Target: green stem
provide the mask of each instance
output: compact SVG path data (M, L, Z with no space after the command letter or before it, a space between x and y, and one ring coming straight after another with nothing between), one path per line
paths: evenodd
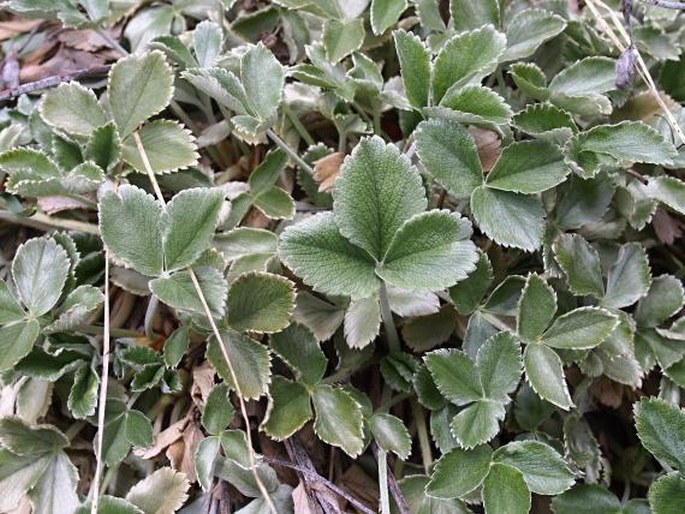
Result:
M424 469L426 474L429 474L433 464L432 450L431 449L430 440L426 425L424 412L417 400L413 400L411 403L412 414L416 424L422 459Z
M312 167L302 159L294 149L283 140L271 129L267 129L266 133L269 138L278 146L287 153L289 157L295 161L299 166L312 175L314 172Z
M302 138L307 144L309 146L314 146L316 143L311 135L304 125L300 120L292 111L292 110L288 104L284 102L282 106L283 111L295 129Z
M91 335L102 335L104 332L104 327L95 325L81 325L73 328L74 332ZM113 337L118 337L122 338L129 337L140 337L144 335L137 331L132 330L111 328L110 331L110 335Z
M380 499L380 510L381 514L390 514L390 505L388 484L387 463L387 453L379 447L377 450L378 476Z
M158 298L156 296L152 295L149 300L144 319L144 328L147 339L153 340L155 336L153 328L153 322L155 313L156 313L159 302Z
M380 103L375 103L373 110L373 129L375 134L381 136L381 108Z
M381 315L385 330L387 340L390 351L390 353L401 353L401 345L399 336L394 321L388 298L387 289L385 283L381 281L380 292L380 303Z
M39 212L30 217L21 216L8 211L0 210L0 220L7 220L22 225L41 230L46 230L61 229L87 233L94 235L99 235L99 230L98 226L90 223L67 219L58 218L54 218Z

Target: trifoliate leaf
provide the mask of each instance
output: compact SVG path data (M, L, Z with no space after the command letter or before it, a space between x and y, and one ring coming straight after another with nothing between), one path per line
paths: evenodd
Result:
M375 272L375 264L369 255L361 249L353 245L340 234L332 213L321 213L289 227L282 233L278 251L281 260L308 284L317 290L326 293L347 295L357 298L368 297L377 291L381 283Z
M40 333L40 323L35 319L22 320L16 321L0 327L0 371L7 371L17 364L19 361L30 353Z
M478 256L475 245L468 239L472 232L470 222L445 210L421 213L412 217L401 226L393 238L377 274L387 282L395 286L416 291L429 292L448 287L465 278L475 267Z
M607 310L595 307L581 307L560 316L542 336L544 343L554 348L565 349L589 349L600 345L618 325L618 318Z
M503 403L510 403L508 395L514 392L518 386L521 377L522 367L522 357L519 343L510 332L499 332L487 340L479 349L477 354L476 363L483 393L486 398Z
M369 420L369 427L374 438L379 447L387 452L394 452L401 460L406 460L411 451L411 438L409 433L402 421L398 418L389 414L383 413L375 413Z
M379 333L381 320L380 307L378 297L374 295L370 297L352 300L345 313L344 324L344 329L345 339L350 348L359 349L363 348L375 340Z
M621 514L624 512L622 508L621 503L615 495L600 485L594 484L580 484L552 499L551 505L552 511L556 514L590 514L594 512L600 511L607 514Z
M649 177L646 189L647 194L652 198L668 206L668 207L681 214L685 214L685 182L681 181L674 177L667 176Z
M607 276L606 291L601 305L614 308L628 307L647 294L651 283L651 275L648 258L644 249L639 243L628 243L621 246L615 261L609 270Z
M569 393L564 374L561 360L554 350L540 343L531 343L526 346L524 353L524 365L527 379L535 392L542 398L566 410L570 408L573 404Z
M274 376L269 389L268 404L266 414L260 428L272 438L278 441L286 439L293 434L312 418L312 408L309 393L306 386L298 382L291 381L279 376Z
M317 340L307 327L299 323L292 323L288 328L276 334L270 335L270 344L272 348L294 372L298 380L311 385L318 383L325 373L328 361Z
M289 324L294 307L294 285L286 278L273 274L256 272L242 275L232 283L228 296L228 322L234 329L244 331L267 333L277 332L284 329Z
M222 190L214 188L193 188L181 191L169 202L161 218L162 234L166 269L170 272L184 268L194 263L197 258L209 247L212 240L218 219L219 212L223 203L224 195Z
M18 296L29 311L30 315L37 317L47 313L58 301L68 277L70 268L70 262L66 251L52 239L40 238L34 238L19 246L12 264L12 274Z
M428 51L419 37L403 30L398 30L393 33L396 50L399 62L406 95L411 106L418 109L428 105L428 99L430 88L431 66Z
M444 187L451 193L461 197L469 196L474 189L481 185L483 180L483 172L475 143L466 130L458 122L437 118L421 122L414 133L416 140L416 152L426 170Z
M184 473L179 472L169 467L164 467L157 470L132 487L126 496L126 500L137 506L146 514L172 514L178 511L188 498L187 491L190 485Z
M482 399L473 403L461 411L455 416L450 424L450 430L452 434L456 439L460 447L467 449L473 448L490 440L496 436L499 431L499 421L503 419L506 413L504 406L500 402L486 399Z
M563 143L574 134L578 130L572 116L567 112L551 104L543 103L545 104L533 104L529 105L523 110L515 114L512 119L512 123L520 130L534 137L556 143Z
M324 25L323 32L323 43L328 59L335 63L339 61L351 53L359 49L364 41L365 31L363 21L359 19L344 21L333 19L327 19Z
M113 118L116 123L122 139L133 131L144 121L163 110L168 105L173 93L173 73L161 52L155 51L147 53L131 55L117 62L110 70L108 89L108 99Z
M162 249L162 236L160 226L162 208L151 195L136 187L128 185L123 185L119 188L118 193L110 192L104 194L100 202L100 230L104 244L120 260L144 275L155 276L161 274L163 266Z
M76 82L61 83L58 87L48 90L44 96L40 108L40 113L43 120L50 125L71 134L89 136L96 128L108 123L107 116L92 90L86 88Z
M163 302L173 308L205 316L206 312L200 300L188 271L183 269L168 276L155 279L149 282L150 291ZM227 289L227 284L221 272L215 268L205 267L196 267L194 271L203 294L213 315L217 317L223 316Z
M556 295L553 289L538 274L530 274L527 279L526 283L518 304L517 331L520 337L527 341L537 341L551 322L557 309Z
M176 171L197 164L199 157L195 140L189 130L183 128L180 124L170 120L155 120L142 127L139 131L140 139L152 171L158 174ZM121 149L122 153L122 159L139 172L143 173L147 171L143 158L132 135L123 142Z
M663 464L674 468L682 473L685 468L685 413L676 405L670 404L657 398L642 398L634 407L635 422L638 435L643 446L648 450Z
M508 22L506 31L507 47L500 61L511 61L525 58L530 56L545 42L560 34L566 27L566 22L562 17L543 9L524 9L515 14Z
M661 477L652 484L648 493L649 504L654 514L679 514L685 507L685 480L681 473L673 473Z
M523 474L517 469L511 466L499 463L494 463L485 479L483 486L483 501L486 514L495 514L505 512L509 514L527 514L531 506L531 494L524 479Z
M246 97L247 104L254 115L261 121L267 120L275 114L280 104L284 85L284 73L283 68L271 51L261 43L251 47L242 57L240 63L240 74Z
M335 220L341 234L379 260L384 257L396 232L404 222L412 216L424 211L427 203L420 176L407 159L394 145L386 144L379 136L373 136L362 140L345 160L333 191Z
M521 472L528 487L534 493L545 495L555 495L564 492L574 484L574 475L559 454L550 446L542 442L529 440L512 442L496 450L493 454L493 461L516 468Z
M488 24L492 25L496 27L500 25L500 6L497 0L484 0L477 2L473 2L469 0L450 0L450 13L454 28L458 31L463 31L475 29Z
M270 379L270 359L268 349L257 341L237 332L230 330L221 333L222 339L221 343L212 338L207 348L207 357L221 378L228 384L230 388L237 391L225 356L229 356L243 399L256 399L266 393ZM219 344L223 344L223 352Z
M204 68L211 67L221 52L223 37L222 29L218 23L208 20L204 20L197 25L193 32L193 46L197 60L200 66Z
M582 236L575 234L563 234L556 239L553 245L556 260L566 276L569 288L575 295L590 295L600 298L604 295L604 291L599 256L597 252Z
M226 383L220 383L213 387L207 396L205 404L202 411L202 425L210 435L218 435L222 433L231 422L235 414L235 410L230 402L229 389Z
M506 47L506 37L492 26L487 26L468 32L456 35L445 44L437 55L435 62L433 85L434 101L438 104L450 88L458 88L468 84L478 82L496 68L499 59Z
M635 320L639 326L655 327L680 311L685 300L685 293L681 281L672 275L661 275L653 280L646 296L639 300L635 313Z
M430 372L437 387L444 396L457 405L463 405L481 398L483 394L476 366L465 354L458 350L452 349L441 349L430 353L423 358Z
M564 161L564 157L557 146L543 141L526 141L511 144L504 148L498 160L488 175L486 181L488 187L501 190L529 194L542 192L561 183L571 171Z
M373 32L377 35L381 35L398 21L401 15L408 6L407 0L372 0L370 12L370 21Z
M314 430L319 438L330 445L339 447L345 451L349 456L354 458L360 454L364 447L363 430L363 418L361 408L351 395L343 390L328 385L320 384L313 389L312 399L316 415Z
M427 114L445 118L465 124L483 125L491 127L508 123L513 115L511 108L502 97L489 88L476 85L470 85L462 88L452 89L447 92L441 101L439 109L428 108L423 111Z
M500 191L481 186L472 193L471 204L473 214L480 228L498 244L522 249L526 251L533 251L541 247L545 224L544 220L545 212L540 202L536 197L522 195L506 191Z
M463 497L478 487L483 481L490 470L492 455L492 449L487 445L483 445L470 450L454 449L444 455L437 461L429 482L426 487L426 493L429 497L448 499Z
M475 269L468 277L449 289L449 295L458 311L462 314L466 315L472 313L482 300L493 279L493 273L492 266L486 254L481 253Z

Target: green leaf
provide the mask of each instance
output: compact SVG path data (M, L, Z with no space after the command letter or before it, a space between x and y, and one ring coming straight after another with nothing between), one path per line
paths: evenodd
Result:
M68 398L67 406L75 418L79 419L83 419L94 414L97 403L98 389L100 382L99 376L95 371L91 365L85 365L78 368L74 376L74 382Z
M651 275L648 258L644 249L639 243L628 243L621 246L615 261L609 270L607 276L606 292L602 301L602 305L613 308L629 307L639 299L647 294L651 283Z
M529 440L512 442L496 450L493 455L493 462L508 465L517 469L521 472L528 487L532 492L543 495L555 495L564 492L574 484L574 475L562 458L551 446L541 442Z
M528 251L533 251L541 247L545 224L544 219L545 213L539 199L506 191L500 191L484 187L479 187L472 193L471 204L473 214L480 228L491 238L500 245L518 248Z
M510 332L500 332L489 338L478 350L476 361L483 394L488 399L503 403L510 403L508 395L514 392L518 386L521 377L522 367L522 357L519 343Z
M34 180L49 179L59 177L62 173L56 163L47 156L44 152L26 147L16 148L0 154L0 168L11 175L9 180L21 180L25 179Z
M588 95L597 95L615 89L615 60L605 57L587 57L572 64L557 74L549 84L549 88L553 94L562 94L568 97L580 97Z
M172 514L178 511L188 498L187 491L191 486L184 473L176 471L169 467L163 467L150 474L131 488L126 496L126 500L140 508L146 514Z
M524 9L515 14L508 22L506 31L507 47L501 58L503 62L522 59L530 56L545 42L563 32L566 27L566 21L562 17L543 9Z
M515 83L525 94L538 100L547 100L550 95L547 85L547 81L546 77L540 68L535 63L516 63L511 65L510 69L510 73Z
M278 236L272 232L267 230L244 227L240 227L233 230L215 235L214 240L214 246L220 250L224 257L231 260L250 255L257 254L275 254L277 246Z
M492 26L488 25L481 28L454 36L442 48L436 57L433 82L434 101L438 103L450 88L459 88L471 83L476 83L495 70L499 59L506 47L506 37Z
M571 115L567 112L551 104L542 103L544 104L530 104L523 110L515 114L512 119L512 123L520 130L534 137L549 141L555 143L563 143L577 131L576 125Z
M195 88L213 98L221 105L223 105L240 115L246 114L248 109L246 93L244 88L235 74L223 68L213 67L214 68L201 69L197 68L184 71L181 75L184 79L190 82Z
M593 514L596 512L600 512L608 514L620 514L624 512L622 508L621 503L615 495L600 485L594 484L580 484L552 499L551 505L552 509L555 514Z
M34 238L19 246L12 262L12 273L18 296L29 311L31 316L40 316L52 309L59 299L69 274L70 264L66 251L52 239L40 238Z
M523 474L517 469L511 466L499 463L494 463L485 479L483 486L483 501L486 514L496 514L500 513L515 514L527 514L531 506L531 494L524 479Z
M209 490L213 485L216 462L219 455L221 438L217 436L211 436L205 438L200 441L194 456L194 463L198 482L204 491Z
M387 29L396 24L402 14L408 6L407 0L371 0L370 19L372 30L375 35L382 35Z
M0 509L5 512L10 512L17 508L20 502L28 491L34 487L36 483L40 480L50 463L51 459L50 455L40 454L21 457L15 455L4 449L0 449L0 494Z
M286 191L279 187L275 186L271 186L254 197L253 201L255 206L266 216L272 219L292 219L295 214L295 204L292 198Z
M472 313L480 303L493 280L493 273L492 266L486 254L481 253L475 269L468 277L449 289L449 294L459 313L466 315Z
M335 63L339 61L351 53L359 49L364 41L365 33L363 21L358 19L343 21L332 19L327 19L324 25L323 32L323 43L328 59Z
M344 331L345 339L350 348L359 349L363 348L375 340L379 333L381 320L380 306L378 297L375 295L370 297L366 298L352 300L345 313L344 322Z
M646 189L647 194L652 198L666 205L671 209L681 214L685 214L685 182L669 176L661 176L657 177L649 177Z
M192 280L188 271L184 270L165 277L158 278L150 281L149 286L153 294L166 304L174 308L203 316L207 315L204 307L198 296ZM225 300L228 286L221 272L215 268L205 267L196 267L194 270L201 289L212 314L216 317L222 317L225 309Z
M229 389L225 383L220 383L213 387L207 396L205 404L202 411L202 425L210 435L218 435L226 429L231 422L235 414L235 410L230 402Z
M653 483L648 492L649 505L655 514L677 514L683 511L685 507L685 480L680 473L673 473L661 477Z
M372 136L361 140L352 153L344 162L333 193L335 221L341 233L353 243L367 251L370 255L379 260L385 256L395 233L407 219L425 210L427 203L420 176L394 145L386 144L379 136ZM389 201L402 198L402 201Z
M249 176L248 181L250 192L255 195L264 192L275 184L288 162L288 155L283 151L279 149L268 153L260 164Z
M653 327L658 325L677 313L682 308L685 301L685 293L681 281L672 275L661 275L653 280L646 296L639 300L635 313L635 320L639 326Z
M470 221L458 217L446 210L423 212L412 217L401 226L393 238L383 260L382 266L377 269L377 274L385 281L397 287L416 291L427 292L443 289L453 285L464 278L474 269L478 256L475 245L468 239L472 232Z
M682 473L685 468L685 413L677 406L656 398L643 398L634 406L635 423L638 435L643 446L651 453L664 465L674 468Z
M40 115L47 124L71 134L86 136L90 136L94 130L108 122L107 116L92 90L86 88L76 82L61 83L58 87L48 90L43 97L40 107Z
M122 139L133 131L147 119L160 112L167 106L173 95L173 72L165 60L164 54L158 51L131 55L120 60L111 68L109 76L108 93L108 99L113 118L116 123Z
M224 193L221 189L213 188L191 188L179 192L168 204L161 218L162 234L166 269L170 272L184 268L194 263L201 254L210 246L218 220L218 216L224 200Z
M353 245L341 235L335 222L333 213L321 213L289 227L282 233L278 250L279 257L289 268L307 284L324 293L348 295L354 298L363 298L374 294L380 286L380 281L375 273L375 263L366 252Z
M270 344L273 349L293 370L298 380L313 385L320 381L326 370L328 361L320 347L318 342L314 335L306 326L299 323L292 323L288 328L276 334L270 335Z
M212 66L221 52L223 37L222 29L218 23L208 20L204 20L197 25L193 32L193 46L199 67L207 68Z
M525 141L511 144L504 148L498 160L487 176L486 183L488 187L500 190L529 194L542 192L555 186L564 181L570 170L564 161L564 157L556 145L542 141Z
M155 120L143 126L139 131L140 138L151 168L155 173L160 174L171 172L197 165L199 157L195 140L190 131L175 121L163 119L165 120ZM139 172L143 173L147 171L143 158L133 136L129 136L123 143L121 150L123 160Z
M147 276L155 276L161 274L163 269L162 246L162 236L160 226L162 208L151 195L136 187L128 185L123 185L118 189L118 193L108 192L103 195L100 202L100 231L104 243L114 256L128 266Z
M492 449L487 445L483 445L470 450L454 449L443 456L437 461L429 482L426 487L426 494L434 498L449 499L463 497L478 487L486 477L490 469L492 457Z
M556 260L566 276L569 288L575 295L591 295L600 299L604 294L604 286L602 278L599 256L597 252L582 236L575 234L561 234L554 243L553 248Z
M271 52L260 42L257 46L250 46L249 50L242 56L240 63L241 81L244 88L247 103L251 112L261 121L266 121L275 114L280 104L284 85L284 72L281 65Z
M530 274L527 279L526 283L518 304L517 331L520 337L527 341L533 341L538 340L553 319L557 309L556 295L554 291L543 278L536 274Z
M447 514L469 514L470 511L461 500L451 499L447 500L443 499L432 498L426 495L425 488L428 482L428 477L421 475L407 475L398 482L402 493L412 513L419 514L430 514L434 513Z
M190 343L189 334L189 328L186 326L181 326L172 333L165 341L163 351L163 356L165 364L168 368L174 368L178 365L188 349Z
M527 379L535 392L542 398L566 410L573 406L565 379L561 360L554 350L542 344L532 343L526 346L524 353L524 365Z
M483 182L483 171L475 143L466 130L458 122L438 118L421 122L414 133L416 141L416 152L426 170L444 187L451 193L462 198L468 196Z
M73 513L81 503L76 492L77 484L79 480L78 471L64 452L60 451L52 458L41 478L31 490L29 496L34 512L49 514Z
M0 420L0 442L6 449L19 456L25 456L50 453L54 454L65 448L69 445L69 440L56 428L51 425L41 425L31 426L19 418L6 417Z
M456 415L450 424L450 430L460 446L466 449L471 449L490 440L496 436L499 431L499 421L503 419L506 413L504 406L500 402L486 399L482 399L473 403Z
M237 391L230 371L225 359L225 355L229 356L243 399L256 399L266 393L270 379L270 359L268 349L258 342L233 330L221 332L221 343L212 338L207 348L207 358L212 364L221 378L228 384L230 388ZM224 351L218 345L222 344Z
M462 405L480 399L482 395L481 386L476 366L465 354L458 350L452 349L440 349L425 355L424 360L441 394L457 405Z
M236 330L264 333L271 333L280 331L288 326L294 307L294 284L286 278L274 274L255 272L241 275L233 282L228 294L228 322Z
M0 280L0 324L4 324L15 321L18 321L24 318L25 314L23 309L19 304L12 293L9 289L6 282Z
M542 338L545 344L554 348L565 349L589 349L600 345L618 325L618 317L605 309L594 307L580 307L557 318L550 328L543 334Z
M428 51L424 44L418 36L401 30L395 30L393 34L396 50L400 65L402 79L407 97L411 106L417 109L428 105L428 98L430 90L431 65Z
M364 448L363 429L363 419L361 407L350 394L341 389L321 384L313 388L312 399L316 415L314 430L318 437L330 445L340 447L352 458L358 456Z
M490 24L496 27L500 25L500 7L497 0L482 0L478 2L474 2L469 0L450 0L450 13L454 28L458 31L464 31L478 28L484 25Z
M40 334L40 323L35 319L17 321L0 327L0 371L6 371L12 368L22 359L30 353L36 340Z
M502 97L489 88L476 85L467 85L463 87L449 89L440 102L440 108L436 109L428 108L423 111L429 115L433 113L438 117L444 117L465 124L483 125L491 127L508 123L513 115L511 108ZM444 107L450 110L445 112Z
M121 155L121 141L118 134L116 126L112 121L95 129L89 133L89 138L84 151L84 158L94 162L104 170L108 170L118 163Z
M383 413L375 413L369 420L369 427L374 438L379 447L387 452L393 452L402 460L406 460L410 454L412 441L409 433L402 421L398 418L389 414Z
M309 393L306 386L298 382L291 381L279 376L274 376L269 391L267 411L260 427L269 437L278 441L285 440L296 432L308 421L312 418L312 411Z

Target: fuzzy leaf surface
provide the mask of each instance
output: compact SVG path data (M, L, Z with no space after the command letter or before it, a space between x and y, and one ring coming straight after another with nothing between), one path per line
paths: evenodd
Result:
M273 274L256 272L242 275L233 282L228 294L228 322L236 330L255 332L277 332L287 327L294 308L294 299L295 295L293 283L283 277Z

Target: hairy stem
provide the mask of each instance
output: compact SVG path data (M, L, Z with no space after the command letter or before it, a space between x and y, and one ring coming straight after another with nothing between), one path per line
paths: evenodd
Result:
M267 136L278 146L288 154L288 156L307 172L312 175L314 174L313 168L300 157L296 151L275 133L271 128L266 131Z
M431 449L430 440L425 421L425 417L423 409L416 400L412 400L411 404L412 414L416 424L423 465L426 474L429 474L433 464L432 450Z
M376 447L378 471L378 476L380 500L380 510L381 514L390 514L390 507L388 483L387 460L387 452L380 448Z
M381 316L385 329L386 336L389 348L391 353L397 353L401 352L401 345L399 336L395 325L390 306L386 286L384 282L381 282L380 291L380 304Z
M9 211L0 210L0 220L7 220L18 224L41 230L46 230L60 229L77 231L99 236L99 230L98 226L93 224L76 220L57 218L52 217L45 214L38 212L29 217L16 214Z

